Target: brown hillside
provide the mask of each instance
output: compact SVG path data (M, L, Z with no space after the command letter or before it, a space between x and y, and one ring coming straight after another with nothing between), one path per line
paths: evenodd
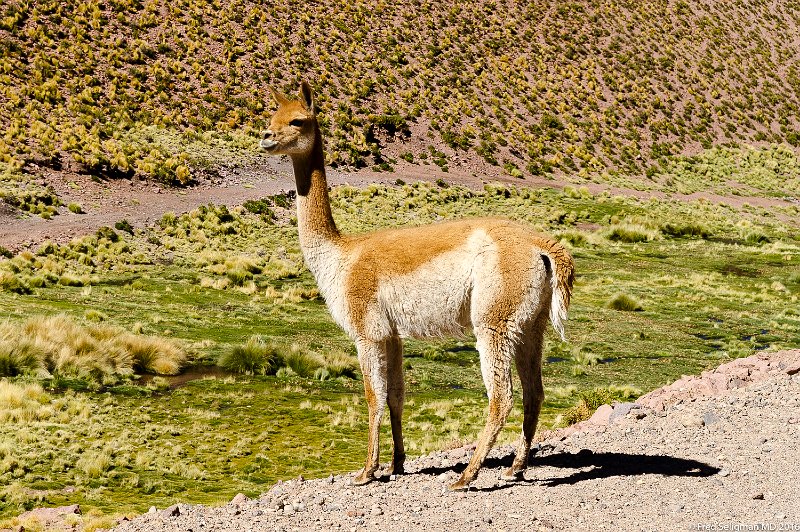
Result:
M166 181L186 181L214 156L185 150L190 140L245 146L251 142L228 133L253 134L265 126L267 84L292 92L299 78L309 79L317 95L331 163L354 166L430 162L481 169L483 164L496 164L517 177L564 171L594 173L607 169L638 175L669 154L690 154L719 143L798 142L800 92L798 23L800 3L771 1L705 2L462 2L458 1L338 2L179 0L11 1L0 6L0 159L8 172L33 162L53 167L76 165L92 173L146 175Z

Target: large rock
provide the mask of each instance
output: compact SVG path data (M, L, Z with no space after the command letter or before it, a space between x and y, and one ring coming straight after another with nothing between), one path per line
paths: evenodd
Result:
M737 359L722 365L713 370L703 372L700 376L685 376L671 384L653 391L640 397L636 402L653 410L662 411L676 403L702 397L722 395L728 390L745 386L764 380L771 376L782 373L792 375L800 371L800 350L796 349L770 353L761 353L744 358Z

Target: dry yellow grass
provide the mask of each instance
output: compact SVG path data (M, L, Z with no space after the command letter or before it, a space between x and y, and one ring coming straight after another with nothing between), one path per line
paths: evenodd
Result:
M0 325L0 374L13 375L28 373L44 376L54 374L96 378L111 375L128 376L138 372L161 374L177 374L187 361L186 353L175 341L158 337L133 334L119 327L108 325L95 325L83 326L64 315L34 317L21 324L6 322Z
M48 420L61 423L77 419L87 419L91 413L88 401L84 398L80 398L71 393L55 398L46 393L38 383L13 383L3 379L0 383L0 423L24 423ZM0 446L0 459L10 454Z

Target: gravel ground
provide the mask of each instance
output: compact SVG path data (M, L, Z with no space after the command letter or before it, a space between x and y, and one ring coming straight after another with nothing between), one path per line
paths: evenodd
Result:
M382 479L362 487L350 487L351 474L315 480L279 482L257 500L240 495L222 508L181 504L162 510L155 509L113 529L119 531L185 531L424 530L558 530L562 529L687 530L800 530L800 491L797 480L800 473L800 351L789 351L787 361L763 363L766 355L759 355L751 365L740 361L690 379L692 386L671 386L668 401L662 399L656 406L628 403L606 407L587 424L550 434L532 453L531 465L520 482L509 483L499 480L502 468L509 467L514 454L511 446L494 449L469 493L449 493L446 488L464 468L472 451L469 447L440 452L407 463L407 475ZM698 393L698 380L719 383L726 370L741 377L743 367L756 368L760 363L767 371L746 370L762 380L753 383L732 376L727 387L709 386L706 396ZM676 391L683 388L686 392L682 398Z

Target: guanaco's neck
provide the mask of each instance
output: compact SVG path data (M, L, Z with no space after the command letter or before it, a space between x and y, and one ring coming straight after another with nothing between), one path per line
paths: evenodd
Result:
M308 155L292 157L297 188L297 204L298 230L301 246L306 247L318 245L327 241L335 241L339 239L340 235L333 218L330 205L325 169L322 139L318 125L315 124L315 135L313 147Z

